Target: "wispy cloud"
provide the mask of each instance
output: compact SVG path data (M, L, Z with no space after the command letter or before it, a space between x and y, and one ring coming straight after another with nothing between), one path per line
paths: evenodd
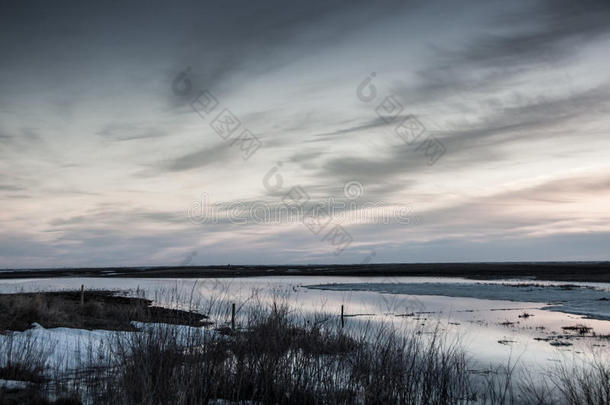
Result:
M379 261L541 258L531 246L543 247L556 259L607 255L609 186L607 161L610 103L609 60L610 6L606 0L489 2L355 1L316 1L291 4L277 0L263 3L239 0L215 4L187 2L150 8L145 2L85 5L74 1L57 5L23 2L0 5L0 113L0 225L7 236L0 238L0 266L147 264L178 263L195 250L197 263L326 262L361 262L362 254L373 248ZM244 210L264 205L273 213L281 213L283 197L293 185L305 188L312 199L304 207L333 198L338 207L345 203L344 184L355 181L364 187L358 203L377 202L383 209L409 204L418 220L412 224L344 222L355 242L339 259L297 222L235 223L225 216L237 202ZM240 151L218 136L189 105L198 90L210 90L264 144L252 159L242 160ZM396 135L394 128L375 112L386 95L394 95L404 107L396 121L413 114L447 150L435 165ZM218 222L199 225L189 222L188 210L201 193L207 193L219 203ZM357 86L374 72L378 97L367 104L356 96ZM172 79L189 67L193 91L186 97L172 91ZM262 181L273 166L278 168L284 187L269 191Z

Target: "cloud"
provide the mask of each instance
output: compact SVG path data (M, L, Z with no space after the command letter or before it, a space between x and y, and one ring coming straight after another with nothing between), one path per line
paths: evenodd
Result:
M308 2L289 4L279 0L262 3L243 1L233 1L229 9L223 4L207 4L204 10L185 8L185 19L193 25L184 35L181 47L176 50L177 61L172 78L185 69L191 67L191 80L194 88L207 88L224 93L242 82L245 72L249 77L265 74L298 61L313 52L332 47L334 43L375 20L386 17L410 5L401 1L386 0L373 4L360 0L347 3L337 0L327 1L317 0ZM190 100L172 97L169 102L180 104ZM196 16L195 22L190 15Z
M452 172L492 161L507 160L511 158L502 147L507 144L526 144L546 139L555 139L561 135L570 139L579 128L579 124L585 124L596 118L604 118L601 112L610 105L610 92L608 87L596 87L579 93L557 98L545 97L531 98L523 97L518 105L496 105L487 116L481 116L476 124L465 122L453 129L427 131L422 135L422 139L430 133L439 139L448 151L432 169L436 172ZM393 127L374 119L368 124L361 127L375 128L375 125L387 132L387 139L394 141L375 153L376 157L350 156L329 158L324 164L318 175L323 178L355 179L369 183L384 183L398 177L413 179L415 174L432 171L426 162L426 157L416 151L416 145L405 145L393 132ZM587 134L580 131L581 138Z
M467 41L434 43L428 45L430 56L423 67L416 71L417 80L408 83L394 83L394 92L409 104L442 101L452 96L459 95L468 98L483 94L491 95L513 87L515 77L536 72L548 73L573 61L588 47L610 37L610 26L606 23L610 18L610 4L603 0L577 2L545 0L513 3L507 8L477 7L486 11L477 23L474 33L465 30L464 35Z
M448 64L454 65L505 66L520 66L554 60L571 55L578 48L589 43L593 40L610 33L610 28L607 23L610 16L610 7L608 2L599 0L578 2L548 0L537 3L533 8L506 15L497 20L498 23L520 28L504 34L491 34L485 35L448 60Z
M316 138L310 141L315 142L331 140L338 135L343 135L362 131L375 129L389 126L387 121L380 117L375 117L367 122L347 127L342 128L329 132L314 135ZM406 118L404 117L399 117L395 120L398 122L401 118Z
M343 2L338 0L295 3L232 0L222 3L183 2L152 6L144 2L85 5L69 1L57 6L24 2L0 6L0 72L5 79L0 84L0 185L4 230L16 239L0 238L1 262L10 265L178 264L194 249L200 262L360 261L363 249L378 248L377 259L393 258L397 261L483 257L527 257L516 249L531 240L540 247L561 246L569 239L584 244L586 231L606 241L608 188L606 158L610 86L603 75L609 64L603 48L610 32L608 1L467 2L458 6L448 0L433 4L420 1ZM246 212L266 204L271 215L283 215L281 199L293 185L301 185L312 198L305 208L332 198L340 216L358 208L345 207L344 184L359 181L365 189L358 203L379 202L381 209L410 204L421 221L411 224L345 223L354 234L354 248L339 259L298 221L236 224L226 217L236 203ZM209 88L265 143L263 152L244 163L239 150L217 137L202 134L205 125L186 103L192 99L173 94L171 84L177 73L190 66L193 91ZM414 113L430 134L443 143L447 153L432 167L426 156L394 135L394 127L375 114L375 105L358 101L354 89L363 76L375 71L380 101L387 93L396 95L405 107L401 117ZM189 223L186 213L199 186L228 200L219 202L216 221L198 226ZM273 193L263 188L260 180L274 165L281 166L284 188ZM596 258L602 250L581 246L582 251ZM555 248L557 259L565 253Z
M184 213L156 211L150 211L139 209L125 209L121 210L100 208L88 213L85 215L78 215L65 218L58 218L48 221L54 231L59 227L66 227L87 225L88 226L105 226L109 225L118 226L122 224L150 224L154 223L168 226L177 224L184 225L189 222Z
M126 141L138 139L163 137L170 134L158 128L128 123L118 124L120 123L113 123L105 126L97 132L97 135L107 139L118 141Z
M216 163L225 163L225 161L231 157L231 153L235 154L235 150L231 150L230 144L222 142L212 146L203 148L183 155L175 158L169 159L160 163L158 169L161 172L179 172L207 166Z
M476 142L521 142L526 138L531 138L532 133L536 133L536 139L543 137L557 137L557 131L551 130L574 120L577 127L580 122L585 124L590 117L601 117L600 109L607 108L610 104L610 85L605 85L555 98L542 96L534 98L522 97L518 105L499 105L494 107L490 115L481 117L478 124L462 130L448 131L435 131L435 135L442 136L444 141L458 149ZM539 131L543 129L551 129L547 131Z
M575 176L550 180L541 184L535 185L516 192L512 192L506 195L512 198L518 198L524 200L556 202L561 203L580 201L587 201L605 198L605 194L610 194L610 173L604 172L599 172L586 175Z
M24 188L19 186L7 184L0 184L0 190L5 191L21 191L26 189Z
M598 209L594 216L590 217L587 212L596 204L603 206L610 195L610 173L605 170L591 173L545 181L537 184L508 189L486 196L463 199L457 204L432 209L418 208L416 214L422 221L412 232L417 233L419 237L428 238L462 237L466 239L496 237L526 238L543 234L560 234L565 233L610 231L608 224L610 215Z

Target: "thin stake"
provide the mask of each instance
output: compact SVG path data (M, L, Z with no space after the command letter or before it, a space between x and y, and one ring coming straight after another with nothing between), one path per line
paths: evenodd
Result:
M85 306L84 305L84 285L81 285L80 303L81 307Z
M236 304L234 303L232 303L232 315L231 320L232 330L235 330L235 320Z
M341 326L343 329L344 325L344 305L341 305Z

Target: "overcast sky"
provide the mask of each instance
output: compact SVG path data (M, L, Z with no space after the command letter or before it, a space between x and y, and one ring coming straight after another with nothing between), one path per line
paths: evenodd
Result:
M243 1L211 2L59 2L1 1L0 15L0 268L33 267L146 265L575 260L607 260L610 243L610 3L606 1L354 1ZM239 120L239 127L220 125L228 119Z

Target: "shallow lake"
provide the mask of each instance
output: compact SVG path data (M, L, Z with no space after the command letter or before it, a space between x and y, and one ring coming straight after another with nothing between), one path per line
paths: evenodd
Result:
M405 331L417 329L425 333L436 328L447 332L447 339L458 341L481 368L518 361L519 365L528 370L546 368L563 359L583 359L593 356L608 356L610 352L610 284L598 283L568 283L519 280L495 280L491 281L450 278L412 277L303 277L278 276L226 279L67 278L26 279L4 280L0 283L0 293L66 289L78 289L82 284L87 289L110 289L131 290L164 304L174 299L176 294L189 300L206 300L212 297L228 302L237 302L238 318L243 308L256 300L270 303L274 297L282 297L294 308L306 315L322 311L339 318L342 305L345 312L346 329L356 330L366 323L388 322Z

